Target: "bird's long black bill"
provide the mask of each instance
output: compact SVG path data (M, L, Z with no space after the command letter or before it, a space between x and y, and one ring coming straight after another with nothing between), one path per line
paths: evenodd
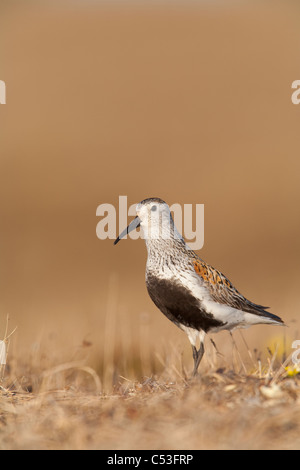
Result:
M138 216L135 217L135 218L128 226L118 237L114 242L114 245L116 245L121 239L132 231L139 227L141 222Z

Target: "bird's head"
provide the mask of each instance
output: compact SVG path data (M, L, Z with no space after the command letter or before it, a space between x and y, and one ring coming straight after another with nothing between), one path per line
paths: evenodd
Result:
M119 236L114 243L118 243L123 237L138 227L141 226L146 241L149 240L167 239L174 238L174 234L178 238L178 233L174 227L174 223L172 217L169 207L161 198L148 198L137 204L136 209L137 216L135 218L129 225Z

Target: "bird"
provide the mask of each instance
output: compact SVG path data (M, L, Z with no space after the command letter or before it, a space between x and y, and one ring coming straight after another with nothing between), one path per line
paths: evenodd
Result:
M187 244L176 228L168 204L158 197L143 199L136 207L136 216L128 226L114 241L115 245L130 232L141 226L148 253L146 267L146 286L150 297L161 312L187 335L192 347L194 363L193 376L197 375L199 366L204 354L204 339L208 333L216 333L223 330L231 331L237 328L246 328L257 324L284 325L283 320L278 316L266 311L270 307L265 307L252 302L242 295L225 275L201 259ZM197 349L197 340L199 345Z

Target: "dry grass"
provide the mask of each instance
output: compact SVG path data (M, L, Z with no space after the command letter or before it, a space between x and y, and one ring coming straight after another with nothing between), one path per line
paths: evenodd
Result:
M290 364L290 357L282 364L276 351L262 363L249 348L244 359L232 339L232 355L226 366L218 367L221 360L214 347L209 348L208 356L201 368L201 373L197 379L190 379L180 357L171 357L167 362L161 357L162 364L159 372L155 375L134 380L118 375L116 369L112 374L110 392L103 391L103 380L107 380L107 372L99 370L97 374L93 368L84 364L85 360L77 360L50 367L50 360L45 358L29 363L13 356L9 360L0 390L0 449L7 449L270 449L278 448L291 449L300 448L300 382L297 375L288 377L285 367ZM140 368L135 371L138 376Z

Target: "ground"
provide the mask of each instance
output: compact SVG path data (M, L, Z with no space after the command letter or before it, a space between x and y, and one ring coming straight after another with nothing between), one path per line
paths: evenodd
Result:
M12 380L11 376L3 380L0 392L0 449L149 449L153 450L236 449L300 449L300 377L279 364L274 365L270 360L269 367L263 374L261 370L237 373L232 370L221 368L204 372L194 379L186 377L168 378L165 372L159 377L144 378L140 381L130 381L120 376L114 388L110 393L101 392L101 381L92 369L74 364L67 364L42 373L34 392L27 376Z

